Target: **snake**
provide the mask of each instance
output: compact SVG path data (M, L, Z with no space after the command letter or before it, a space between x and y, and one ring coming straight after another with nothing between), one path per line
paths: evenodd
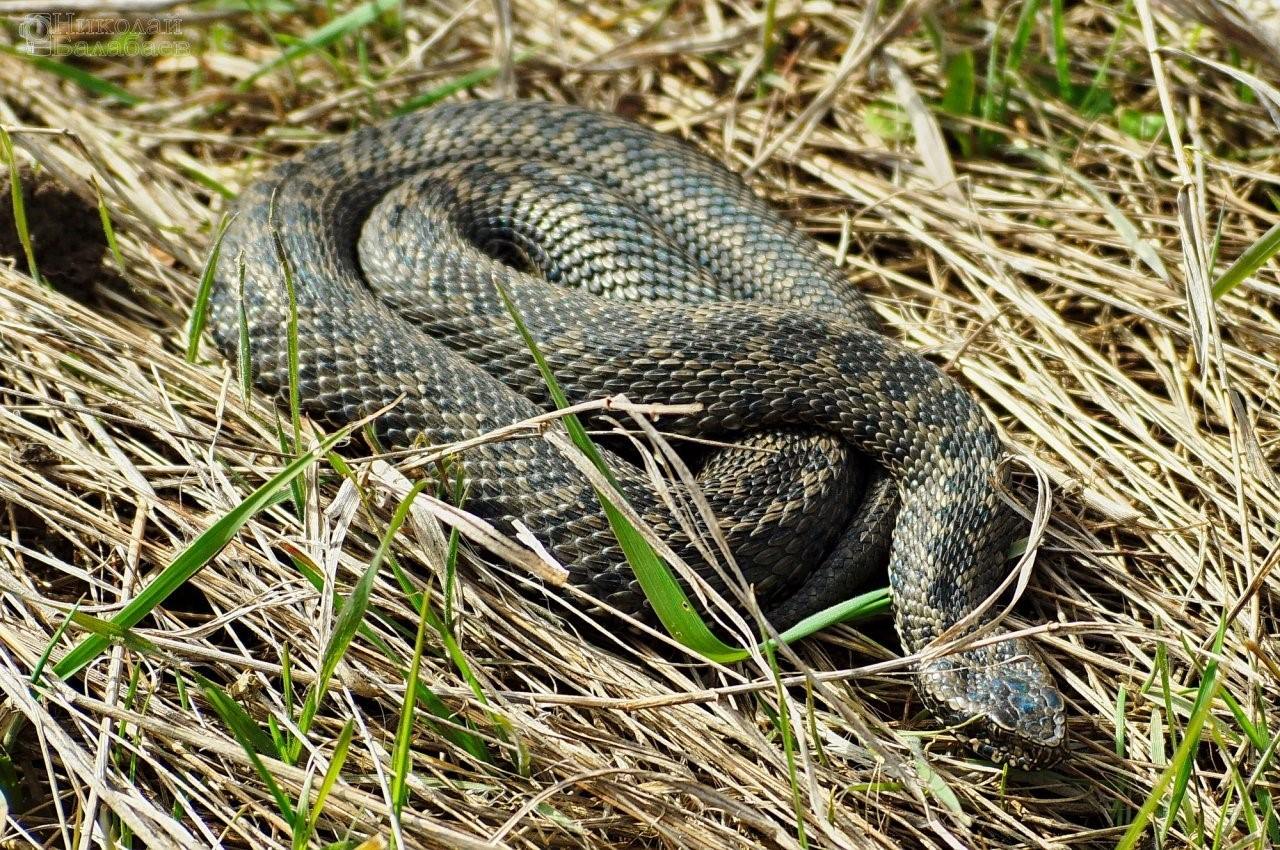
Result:
M693 486L700 486L739 570L772 624L790 624L849 594L882 536L897 632L907 653L920 653L954 627L980 629L992 614L967 619L999 587L1008 550L1026 522L1001 494L1003 447L996 428L970 393L938 367L882 332L874 311L817 242L755 193L740 176L683 140L609 112L532 100L447 102L356 129L273 165L239 195L219 245L207 313L212 336L229 361L246 364L257 387L336 427L369 418L380 446L406 449L471 441L460 462L468 510L505 530L531 533L590 597L624 614L641 614L649 606L591 481L554 441L540 438L478 440L496 429L536 417L555 405L548 384L521 331L529 334L569 403L625 397L638 405L668 405L658 424L673 438L708 444ZM920 654L912 669L916 693L932 715L981 756L1028 770L1057 762L1067 747L1064 700L1045 661L1026 638L1002 635L947 654ZM725 569L644 464L629 456L625 439L600 454L619 493L679 558L714 585L724 587Z

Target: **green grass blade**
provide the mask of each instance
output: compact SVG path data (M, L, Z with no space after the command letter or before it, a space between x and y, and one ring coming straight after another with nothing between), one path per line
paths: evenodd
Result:
M791 801L795 821L797 842L802 849L809 846L806 833L804 816L806 807L798 772L796 756L797 744L790 718L790 712L786 703L787 695L783 682L782 674L777 661L776 648L770 645L763 650L774 680L775 696L778 707L776 713L770 712L773 718L783 744L784 754L791 794Z
M1168 807L1169 817L1174 817L1185 791L1193 752L1199 743L1201 731L1208 716L1218 689L1216 655L1220 653L1227 623L1225 619L1220 622L1212 650L1215 656L1206 665L1182 739L1169 763L1164 769L1118 844L1115 850L1132 850L1142 837L1147 824L1163 800L1165 791L1173 784L1172 799Z
M259 78L283 64L305 54L321 50L341 38L377 20L380 15L398 6L401 0L371 0L331 20L309 34L293 42L277 56L262 64L236 85L237 91L245 91Z
M672 572L630 522L607 498L601 495L599 500L628 562L660 621L672 637L688 648L711 660L723 663L737 662L749 657L750 651L727 644L714 635L700 616Z
M1118 17L1118 22L1102 60L1099 64L1089 87L1079 101L1079 108L1086 117L1093 118L1114 107L1114 99L1106 87L1110 79L1109 71L1123 40L1126 30L1124 23L1131 16L1133 0L1126 0L1123 8Z
M185 355L187 362L194 363L198 354L200 337L204 329L207 306L212 291L214 274L218 265L223 238L230 223L230 217L224 214L220 219L213 246L201 274L196 296L188 323ZM104 207L104 224L107 223ZM243 280L243 270L241 266L241 280Z
M32 672L29 678L33 686L41 683L45 667L47 666L52 653L72 621L79 612L81 600L77 600L69 613L68 617L64 618L58 625L33 668Z
M11 806L17 811L23 811L29 805L24 792L24 786L30 783L22 781L27 770L25 767L21 775L13 759L7 753L4 746L0 746L0 799L3 799L6 811Z
M1126 689L1123 685L1118 689L1113 716L1113 721L1116 727L1114 737L1114 749L1117 757L1124 758L1126 750L1125 724L1127 693Z
M301 405L299 391L299 361L297 295L292 262L285 248L277 223L275 203L277 197L273 191L269 204L267 225L280 268L287 301L287 308L285 329L288 383L288 399L294 446L300 445L301 435Z
M312 804L308 819L308 833L314 834L328 796L336 784L349 752L354 730L354 720L348 719L338 737L330 763Z
M1119 758L1124 759L1127 749L1125 717L1126 718L1127 689L1122 685L1118 690L1113 713L1113 722L1115 726L1114 742L1114 751ZM1112 822L1121 822L1128 807L1124 804L1125 793L1118 793L1111 807ZM1122 792L1129 783L1123 778L1117 778L1117 784Z
M448 725L432 725L433 728L446 739L466 752L479 762L492 764L494 760L481 736L465 729L456 729ZM439 696L419 680L415 689L415 697L425 710L442 721L465 726L470 725L444 702Z
M778 49L777 26L777 0L764 0L763 19L761 27L761 52L762 56L760 69L757 75L756 91L758 97L763 97L766 91L765 80L773 74Z
M237 196L236 192L209 174L190 162L179 162L178 165L184 174L190 177L202 186L218 194L228 200L234 200Z
M1034 29L1036 15L1040 8L1041 0L1025 0L1019 15L1004 66L1003 71L1004 84L1007 85L1009 78L1020 71L1023 58L1032 33Z
M457 577L457 561L460 539L456 534L451 532L445 563L445 578L443 586L443 609L442 613L444 628L451 628ZM445 468L441 475L442 481L447 480L450 472L452 472L454 482L452 498L454 504L461 508L465 506L467 491L465 480L465 469L460 459Z
M216 683L197 673L193 673L196 681L227 727L232 730L238 740L249 743L253 751L259 754L275 754L275 743L270 734L255 722L238 702L229 695Z
M459 92L467 90L496 77L500 69L496 66L486 66L463 74L436 87L411 98L393 110L392 114L398 116L410 113L433 105ZM516 54L512 59L513 64L519 64L536 55L538 51L534 49L526 49Z
M434 729L449 741L467 752L479 762L492 763L492 757L481 737L464 729L458 729L449 724L468 726L468 722L448 706L442 699L419 680L415 683L414 697L427 712L443 721L442 725L433 725ZM425 617L428 625L444 638L447 631L442 620L430 609L428 595L416 591L408 577L393 559L389 559L399 584L421 615ZM480 685L469 666L459 672L480 701L487 700ZM446 649L456 666L458 662L446 641ZM383 653L392 658L389 650ZM466 656L461 656L464 663Z
M294 808L260 757L262 750L258 748L262 741L259 735L266 736L266 745L271 746L270 738L250 719L241 706L222 691L216 684L196 674L196 679L210 704L240 744L274 799L281 815L289 824L295 821Z
M92 180L101 225L111 254L119 270L123 273L127 267L115 233L109 210L99 184L95 175Z
M151 642L140 636L132 634L128 629L114 623L83 612L74 612L68 617L69 621L90 634L99 636L109 641L121 643L133 651L154 655L160 654L158 648Z
M398 506L370 563L339 610L334 628L324 651L319 675L309 690L298 724L303 734L309 730L334 671L362 625L378 570L386 556L395 535L407 517L413 500L430 482L418 481Z
M984 124L996 124L1004 120L1004 115L997 115L1005 98L1005 74L1000 68L1000 24L997 19L996 33L992 33L991 44L987 48L987 72L983 80L982 95L978 102L978 118L982 119ZM986 127L978 128L978 151L985 151L996 142L995 131Z
M75 84L92 94L106 97L128 106L135 106L143 103L143 99L104 79L75 66L70 65L48 57L28 54L16 49L12 45L0 44L0 51L22 59L41 71L58 76Z
M940 107L950 114L967 117L973 114L977 87L975 58L972 50L964 49L951 57L946 66L946 84Z
M487 66L464 74L439 86L415 96L406 101L393 111L393 115L402 115L431 106L458 92L467 90L493 78L500 72L498 66Z
M958 815L964 815L964 808L956 792L947 781L945 777L935 771L926 758L921 756L914 759L914 764L925 787L935 799L939 801L944 807Z
M1270 229L1239 256L1215 283L1212 289L1212 298L1217 299L1227 294L1257 272L1264 265L1280 252L1280 223Z
M8 167L12 210L14 221L14 226L22 246L30 275L33 280L42 285L47 285L39 273L27 220L23 190L11 137L7 131L0 126L0 151L3 155L4 162Z
M455 527L450 533L445 562L445 614L442 618L433 611L425 594L417 594L420 614L440 638L447 656L478 702L487 708L490 701L479 678L475 673L466 654L452 629L452 616L449 600L452 596L461 536ZM491 757L483 740L479 735L457 733L447 727L441 727L440 731L482 761L491 762ZM418 697L428 709L443 719L458 721L456 715L433 693L419 685ZM487 717L500 738L519 745L510 723L500 714L490 711ZM455 490L455 503L462 506L462 485L460 480Z
M867 592L809 616L779 635L782 643L790 643L815 633L836 624L883 614L890 609L892 602L890 590L885 587Z
M428 622L429 601L424 593L421 602L413 652L405 680L406 686L392 754L390 798L394 809L399 815L407 798L407 782L412 769L413 720L422 659ZM451 532L451 544L458 533L454 528Z
M1068 103L1072 103L1074 94L1071 80L1067 39L1065 29L1065 16L1063 0L1051 0L1051 23L1054 51L1054 58L1058 89L1058 94L1061 100Z
M243 256L238 256L237 262L237 371L242 401L248 406L252 388L252 376L251 345L247 311L245 307L245 287L246 269Z
M979 103L979 115L986 124L1004 124L1007 111L1010 81L1019 72L1041 0L1025 0L1022 7L1003 65L999 61L999 21L997 21L989 46L983 95ZM978 146L981 151L986 151L997 142L995 131L985 127L978 131Z
M271 505L278 490L287 485L318 456L346 437L356 424L344 428L322 441L318 447L294 460L204 532L150 582L110 622L123 630L133 627L211 561L234 537L248 520L261 510ZM110 645L110 637L94 634L84 640L54 666L54 672L62 679L73 677Z
M455 588L460 541L460 535L456 527L450 531L446 552L443 594L444 605L443 616L436 616L429 604L429 599L424 595L420 595L421 611L427 622L439 636L452 663L481 705L489 706L489 700L479 679L475 674L466 655L452 630L452 600ZM460 463L454 467L455 472L453 502L459 507L463 507L465 499L465 489L462 469ZM511 731L499 716L493 715L494 722L506 732ZM441 476L448 476L446 469Z
M975 115L978 101L976 62L973 50L965 49L955 54L948 60L945 71L945 86L943 95L939 105L942 111L963 118ZM965 157L972 156L975 143L975 131L972 127L960 126L950 128L952 137Z

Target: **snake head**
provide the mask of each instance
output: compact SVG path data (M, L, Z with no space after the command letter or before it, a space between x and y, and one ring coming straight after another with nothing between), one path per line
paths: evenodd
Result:
M1066 747L1066 726L1064 702L1046 665L1025 641L1012 639L926 662L919 671L919 689L935 716L955 729L978 754L993 761L1025 769L1050 766L1064 755Z

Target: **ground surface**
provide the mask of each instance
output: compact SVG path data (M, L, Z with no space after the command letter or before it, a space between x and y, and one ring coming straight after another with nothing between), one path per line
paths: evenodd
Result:
M106 846L232 846L574 847L1264 847L1280 841L1274 803L1280 696L1277 624L1280 494L1279 176L1280 15L1218 2L876 4L723 2L347 5L239 4L228 1L147 12L144 33L75 34L75 20L50 18L51 43L82 43L99 57L0 55L0 122L12 133L34 266L53 287L37 282L7 201L0 243L14 260L0 278L0 783L9 807L0 845ZM452 516L432 502L400 530L373 578L359 631L339 615L388 530L397 486L361 444L315 464L225 541L213 538L293 455L270 402L249 396L205 338L187 359L190 310L226 200L271 162L352 127L443 99L503 94L573 101L620 112L703 145L826 243L896 334L969 385L1026 460L1017 485L1033 501L1039 472L1052 504L1031 582L1007 625L1029 628L1056 668L1069 705L1073 756L1053 771L1004 773L969 756L919 710L883 620L831 629L777 659L785 688L763 660L725 668L704 663L668 644L594 626L566 595L548 611L508 590L522 570L465 547L454 580L434 517ZM409 594L425 583L449 627L425 628L413 722L397 732L418 629ZM195 575L162 602L128 603L173 563ZM66 654L94 630L115 640L74 676ZM7 30L18 48L45 30L15 18ZM124 610L145 615L129 634L102 624Z

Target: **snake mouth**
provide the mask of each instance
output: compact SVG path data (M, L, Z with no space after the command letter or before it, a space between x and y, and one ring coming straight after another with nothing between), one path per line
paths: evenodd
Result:
M1067 754L1065 724L1057 725L1054 733L1046 737L1030 738L1016 730L995 722L989 717L973 713L973 706L968 706L965 711L950 713L955 722L950 727L957 740L966 745L977 755L998 765L1005 765L1027 771L1049 768L1063 760Z
M1023 770L1030 771L1053 767L1065 757L1065 742L1060 742L1052 746L1028 741L1013 741L997 742L987 738L969 737L962 736L963 740L980 756L1000 765L1006 765Z

